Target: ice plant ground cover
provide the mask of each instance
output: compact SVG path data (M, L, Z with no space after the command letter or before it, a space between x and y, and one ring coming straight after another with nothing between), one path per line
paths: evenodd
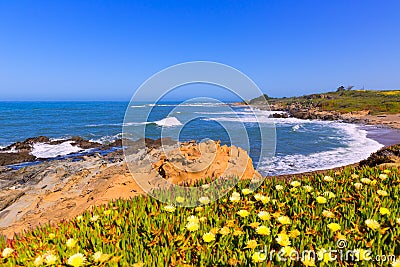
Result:
M24 265L33 266L51 265L74 266L207 266L276 266L316 266L400 266L399 259L388 261L376 261L378 255L400 255L400 176L397 169L368 168L358 169L347 168L340 172L329 172L291 181L268 179L256 191L248 190L249 181L241 181L234 190L216 202L193 208L176 207L159 202L149 197L141 196L128 200L118 200L84 213L75 219L52 226L48 225L16 236L13 240L0 240L0 263L6 266ZM337 257L335 261L326 251L337 248L338 240L345 241L345 249L356 251L356 257L348 259ZM315 250L316 257L306 256L282 261L286 256L300 254L305 250ZM282 251L274 254L270 257L270 251ZM207 203L204 197L201 202Z

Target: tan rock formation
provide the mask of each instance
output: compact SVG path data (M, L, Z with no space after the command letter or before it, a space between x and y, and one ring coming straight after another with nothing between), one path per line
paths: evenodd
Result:
M157 171L163 178L175 184L188 181L191 182L206 178L215 179L221 177L238 176L242 179L246 179L261 178L261 175L254 169L251 158L248 156L247 152L240 148L233 146L229 147L225 145L221 147L220 142L209 141L198 144L191 142L182 145L179 150L175 150L167 156L163 154L158 162L153 163L153 171Z
M107 204L110 200L120 198L127 199L143 193L142 188L137 184L138 179L145 179L151 187L160 186L159 180L179 183L187 181L191 182L208 177L216 179L221 176L237 175L245 179L258 178L262 177L253 167L252 162L245 151L240 148L223 146L218 143L210 142L197 144L193 142L186 143L179 148L162 150L152 147L147 152L154 160L152 165L143 160L143 152L133 155L137 168L135 173L130 173L121 153L103 157L97 155L85 158L81 161L62 160L47 162L37 165L27 167L17 171L0 171L0 180L9 181L0 191L0 233L10 237L16 233L48 223L54 223L72 218L96 205ZM19 182L29 177L24 183Z

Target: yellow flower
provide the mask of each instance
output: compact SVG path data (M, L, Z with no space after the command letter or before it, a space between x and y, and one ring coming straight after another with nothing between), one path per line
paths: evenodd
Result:
M396 223L400 225L400 218L397 218L396 221Z
M254 198L258 201L260 201L263 196L261 193L258 193L254 195Z
M250 223L249 226L254 229L258 227L260 224L259 222L252 222L254 223Z
M199 223L199 218L196 216L192 215L187 217L187 222L190 222Z
M205 216L199 218L200 223L201 222L206 222L207 221L207 217L203 217Z
M176 198L176 202L179 203L183 203L185 199L184 197L179 196L177 197Z
M145 266L143 262L138 262L136 263L135 263L131 266L134 267L141 267Z
M192 231L190 232L197 231L199 228L199 223L198 223L194 221L189 221L186 225L187 230Z
M304 188L307 193L308 191L308 193L313 191L313 187L309 186L310 185L306 185L302 187Z
M203 240L207 243L211 242L215 240L215 235L212 233L211 232L203 234L202 239L203 237Z
M398 259L392 262L392 267L400 267L400 259Z
M94 261L99 263L103 263L107 261L110 257L110 255L109 254L105 254L100 251L98 251L94 253L93 258Z
M196 207L195 210L197 212L201 212L205 209L202 207Z
M341 226L339 224L335 223L331 223L326 226L333 232L335 232L341 230Z
M327 210L323 210L322 215L327 218L335 218L335 214L332 212Z
M43 256L44 258L44 262L48 265L52 265L56 264L57 260L57 256L51 253L52 252L48 252Z
M222 227L219 231L220 234L224 236L230 234L230 229L229 228L225 226L226 227Z
M291 224L291 221L289 217L285 216L279 216L277 219L277 220L280 224L285 225Z
M166 205L168 206L164 206L164 210L167 212L173 212L177 209L172 205Z
M47 236L51 239L54 239L55 238L55 234L53 233L51 233Z
M391 213L389 209L382 207L381 207L379 211L381 215L390 215L390 213Z
M253 239L254 240L250 240L246 242L246 244L245 248L253 249L257 247L258 245L257 241Z
M281 185L275 185L275 189L278 191L280 191L284 189L285 188Z
M66 245L68 248L72 248L75 247L75 246L77 242L77 241L72 238L71 238L67 240Z
M388 177L388 175L386 174L380 174L379 177L381 180L386 180Z
M199 200L200 203L204 205L205 205L209 203L210 203L210 199L207 197L200 197Z
M315 263L315 259L308 254L309 255L304 255L306 256L302 257L301 262L306 266L316 266Z
M359 190L360 189L364 186L360 183L357 182L353 184L355 188Z
M369 250L360 249L356 249L354 254L358 261L367 261L371 260L371 251Z
M330 176L324 176L323 180L327 182L331 182L335 180Z
M386 168L383 172L386 174L392 173L391 172L391 171L387 169Z
M342 234L339 232L338 234L337 232L336 238L339 240L347 240L346 236Z
M233 231L233 235L236 236L240 236L244 234L244 232L240 229L236 229Z
M289 233L289 236L292 238L298 238L296 237L300 236L300 231L296 229L293 230L292 229Z
M229 198L231 202L234 202L235 203L240 201L240 194L237 192L233 192L230 198Z
M297 187L301 185L301 182L297 181L293 181L289 184L293 187Z
M243 195L247 195L253 193L253 191L252 190L248 188L244 188L243 190L242 188L242 193Z
M74 267L78 267L84 265L85 261L86 261L86 257L81 253L77 253L68 258L67 263L67 264L72 266Z
M39 255L39 256L35 258L34 262L34 266L42 266L43 264L43 257Z
M377 194L381 196L388 196L388 193L384 190L377 190Z
M373 230L376 230L380 228L380 224L375 220L371 219L367 219L365 222L365 223L367 226L368 227Z
M289 240L289 236L285 233L281 233L277 235L278 237L274 240L276 240L278 244L284 247L289 246L291 245L291 241Z
M370 184L371 182L372 181L368 178L361 178L360 181L365 184Z
M210 232L214 234L215 236L218 232L218 228L215 228L215 227L211 229L210 228Z
M275 212L271 215L275 218L277 218L281 216L281 212L279 211Z
M271 202L270 201L270 197L266 196L262 196L261 198L261 202L264 204Z
M229 227L234 227L235 225L235 220L227 220L226 222L226 226Z
M266 226L262 225L263 226L260 226L256 228L256 232L260 235L269 235L270 233L270 228Z
M264 221L269 220L270 220L271 216L268 212L264 211L260 211L257 215L260 219Z
M255 263L259 263L265 261L267 258L266 254L261 252L255 252L252 256L252 261Z
M288 190L293 193L299 192L298 191L297 187L293 187Z
M75 220L80 221L84 219L82 215L80 215L75 218L77 219Z
M107 216L111 214L112 212L113 211L109 209L107 210L106 210L102 213L105 213L103 214Z
M100 217L97 215L95 215L91 217L90 220L90 221L94 222L98 220Z
M317 198L316 196L316 200L319 204L323 204L327 203L327 199L325 197L319 196Z
M354 179L359 178L359 175L355 174L353 174L350 176Z
M376 185L377 184L377 180L372 180L370 184L372 185Z
M246 210L240 210L236 213L241 217L245 217L249 216L250 213Z
M7 257L11 256L14 251L14 249L6 247L2 252L2 256L3 258L7 258Z

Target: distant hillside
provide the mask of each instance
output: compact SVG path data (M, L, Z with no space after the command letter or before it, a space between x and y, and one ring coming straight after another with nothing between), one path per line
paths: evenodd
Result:
M400 113L400 90L374 91L376 90L344 90L337 92L330 92L318 94L314 94L297 97L281 98L270 98L266 95L248 101L248 104L256 105L261 104L263 99L266 99L270 105L274 106L287 107L293 104L300 105L303 107L316 108L322 111L335 111L341 113L346 113L355 111L368 110L370 114L374 115L386 113L387 114Z

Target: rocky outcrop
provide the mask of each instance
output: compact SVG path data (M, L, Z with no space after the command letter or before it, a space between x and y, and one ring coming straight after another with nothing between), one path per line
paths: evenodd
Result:
M194 142L183 143L180 148L171 152L166 154L162 153L157 162L153 163L153 167L152 171L157 172L159 176L175 184L186 182L192 182L207 178L216 179L220 177L238 176L242 179L246 179L261 178L261 175L254 169L252 161L247 152L240 148L233 146L229 147L225 145L221 147L220 142L209 141L198 144Z
M284 111L288 113L292 117L300 119L310 119L329 120L333 121L334 120L353 123L355 122L368 123L368 121L365 117L370 113L369 110L365 110L357 111L346 113L342 113L335 111L326 111L322 110L316 103L310 103L304 104L299 102L295 102L288 105L283 105L282 103L270 104L271 110Z
M15 164L25 162L31 162L36 160L36 157L32 155L28 154L30 153L28 152L23 151L25 152L7 153L1 153L0 151L0 166L12 165Z
M160 186L159 179L177 184L186 182L190 183L208 177L213 178L235 175L245 179L258 178L262 177L253 167L252 162L245 151L236 147L221 146L219 142L210 141L203 143L190 142L179 144L170 139L142 139L137 141L130 141L124 140L124 145L131 144L126 149L133 154L129 155L136 167L130 172L121 153L112 152L104 156L96 153L83 156L80 161L65 159L50 161L16 170L0 167L0 233L10 237L16 232L48 223L56 223L62 220L71 219L94 206L108 203L112 199L122 198L127 199L143 193L142 187L138 185L137 181L142 178L149 182L152 187ZM153 160L150 165L146 160L147 156Z
M399 167L400 165L400 144L396 144L398 145L395 145L383 148L372 154L365 160L362 160L360 163L361 166L368 166L372 167L378 165L384 164L388 166L395 166Z

